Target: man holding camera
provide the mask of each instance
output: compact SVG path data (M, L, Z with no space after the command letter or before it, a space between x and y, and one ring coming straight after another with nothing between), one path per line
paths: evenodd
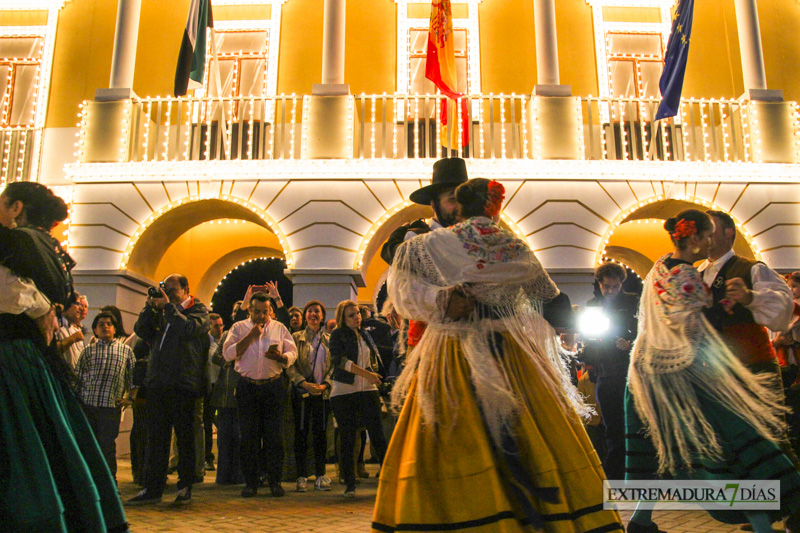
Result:
M272 497L282 497L285 493L281 483L284 456L283 449L282 423L286 400L286 387L281 377L283 370L292 365L297 358L297 349L293 339L287 328L276 320L270 320L271 303L268 294L256 291L249 300L249 318L233 324L223 345L223 357L228 361L235 361L235 369L241 376L236 392L241 440L241 462L246 485L241 494L246 498L256 496L259 484L258 467L258 453L263 439L266 444L268 461L267 476Z
M588 301L587 307L602 307L603 313L609 318L609 330L593 339L586 339L584 345L583 360L588 364L593 366L597 376L596 395L605 426L607 453L602 462L607 478L613 480L623 480L625 471L625 426L624 399L631 348L637 333L637 314L639 297L635 294L622 291L622 285L627 276L625 269L617 263L604 263L596 268L595 278L599 285L601 295Z
M149 289L146 303L134 327L135 333L151 345L145 382L147 389L147 426L148 430L146 476L144 489L127 503L131 505L155 503L161 501L166 479L172 430L175 430L179 455L178 470L179 477L176 504L188 504L191 500L191 491L195 478L196 453L203 453L195 449L194 420L196 400L205 394L207 386L207 356L209 348L209 321L207 308L190 294L187 278L179 273L167 277L159 286Z

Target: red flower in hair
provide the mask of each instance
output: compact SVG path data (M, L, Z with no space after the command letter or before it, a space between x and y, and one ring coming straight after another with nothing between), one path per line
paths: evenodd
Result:
M493 179L488 185L488 197L484 206L487 217L493 217L499 214L505 194L505 189L503 185Z
M671 234L674 239L679 240L683 238L688 237L697 233L697 230L695 225L695 221L682 219L675 225L675 231Z

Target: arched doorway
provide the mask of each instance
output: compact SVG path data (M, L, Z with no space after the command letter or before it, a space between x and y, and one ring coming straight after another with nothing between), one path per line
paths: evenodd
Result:
M598 251L596 263L607 260L612 260L621 263L643 278L647 275L656 260L672 250L671 240L662 226L668 217L672 217L687 209L697 209L703 211L718 208L699 198L687 199L667 199L657 198L650 201L641 202L635 207L621 214L611 225L603 238L601 247ZM751 238L741 224L737 222L737 235L733 250L739 255L753 259L759 256L751 247Z
M293 301L292 282L283 274L286 264L284 258L272 256L274 257L260 257L246 260L233 268L224 275L215 289L211 302L212 308L221 315L227 327L233 322L230 312L235 302L242 299L250 285L261 285L268 281L277 282L279 292L286 307L292 307Z
M238 198L223 197L219 198L195 198L183 199L157 211L132 235L120 265L121 269L129 270L153 280L160 280L172 273L183 273L189 280L191 292L206 304L210 304L216 287L225 275L237 266L251 259L262 257L277 258L285 264L291 263L291 254L286 246L286 240L277 224L260 209ZM224 308L221 314L229 314Z

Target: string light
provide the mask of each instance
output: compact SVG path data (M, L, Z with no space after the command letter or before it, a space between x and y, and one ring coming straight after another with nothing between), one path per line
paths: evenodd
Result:
M615 229L623 224L634 222L628 218L636 212L649 205L666 199L664 195L659 194L655 196L645 199L639 201L619 213L613 220L600 240L601 245L595 256L595 264L601 264L606 254L606 248L609 244ZM754 238L742 223L732 215L737 229L744 238L752 250L756 259L761 261L762 257L758 246ZM679 195L673 200L688 202L701 205L708 209L719 210L720 208L716 203L710 202L700 197L685 195ZM652 220L663 224L663 221Z
M273 233L277 236L286 260L287 267L291 267L293 261L287 238L277 223L262 209L245 200L230 195L221 195L217 196L191 196L170 202L169 204L158 209L149 216L142 225L137 228L129 240L125 248L121 259L119 268L124 271L139 240L148 228L165 214L181 206L203 201L216 199L236 204L247 209L264 222ZM240 223L235 218L232 223Z

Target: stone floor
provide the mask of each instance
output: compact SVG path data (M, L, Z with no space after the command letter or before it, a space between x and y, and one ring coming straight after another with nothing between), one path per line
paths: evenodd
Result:
M317 492L312 489L305 493L294 492L294 483L283 483L287 495L282 498L271 498L267 489L262 489L256 497L248 499L240 498L241 486L221 486L213 483L213 472L206 476L206 482L194 486L192 503L184 508L172 505L176 489L176 475L171 476L161 505L125 508L133 532L223 532L227 531L300 532L369 532L378 481L374 477L376 466L368 465L368 470L372 475L360 483L355 500L343 499L343 486L335 484L331 492ZM739 527L718 523L702 511L656 511L653 517L661 529L673 533L719 533L740 531ZM139 489L132 481L129 461L123 457L119 462L118 480L122 498L127 499L135 495ZM622 514L626 523L630 512Z

